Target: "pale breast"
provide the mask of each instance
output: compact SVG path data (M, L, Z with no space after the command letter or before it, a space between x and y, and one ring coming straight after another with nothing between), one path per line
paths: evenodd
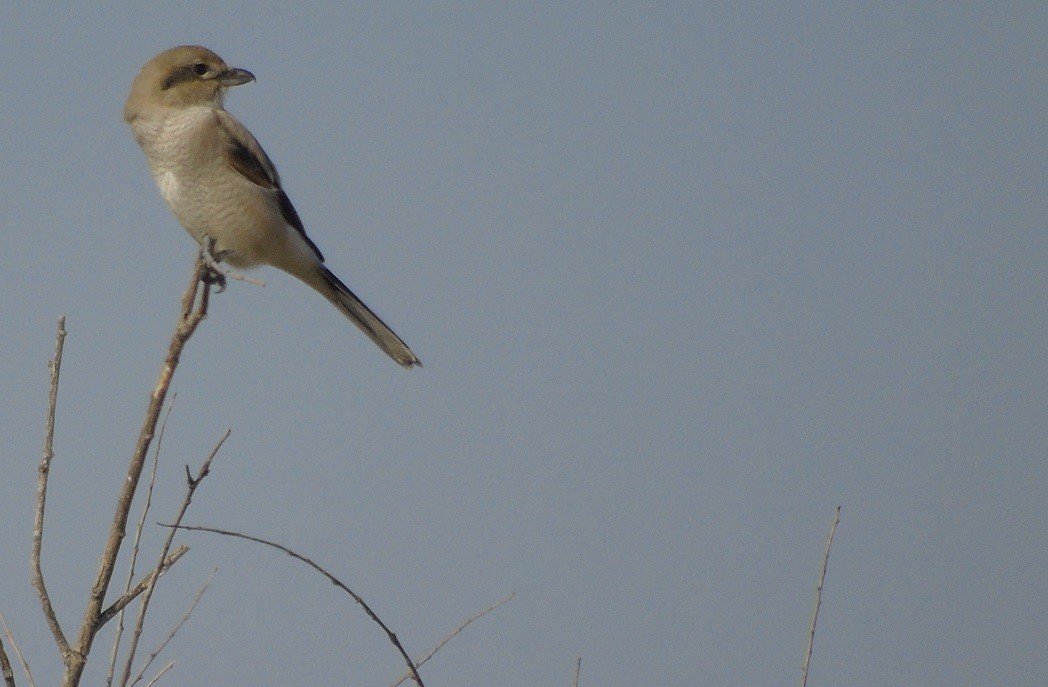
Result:
M135 137L145 153L159 191L180 223L199 242L205 235L215 240L217 251L233 251L228 259L231 264L241 267L272 261L267 257L281 250L282 242L287 240L287 229L281 215L275 192L259 187L241 176L228 164L226 134L216 126L214 111L206 106L167 112L153 121L133 121Z
M214 112L210 107L192 107L168 112L154 119L138 119L132 124L135 136L146 156L150 168L161 195L184 227L198 237L207 229L208 219L207 197L212 191L210 181L222 167L222 152L213 134Z

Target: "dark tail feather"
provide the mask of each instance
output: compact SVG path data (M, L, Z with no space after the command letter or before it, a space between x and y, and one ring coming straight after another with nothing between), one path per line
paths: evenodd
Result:
M417 365L421 367L422 363L402 340L343 283L322 264L320 268L323 279L329 287L324 295L388 355L399 364L407 368Z

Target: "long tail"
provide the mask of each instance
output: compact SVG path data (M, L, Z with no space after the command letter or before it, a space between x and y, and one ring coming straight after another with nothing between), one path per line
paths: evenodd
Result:
M305 282L322 294L356 325L389 356L399 364L409 369L416 365L421 367L422 363L406 344L337 277L325 266L319 264L321 283Z

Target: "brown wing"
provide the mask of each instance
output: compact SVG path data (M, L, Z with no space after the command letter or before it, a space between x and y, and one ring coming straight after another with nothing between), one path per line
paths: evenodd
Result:
M226 111L220 109L215 112L219 127L226 133L227 146L225 150L230 167L247 180L267 190L275 192L282 215L287 223L295 229L316 254L320 261L325 261L322 253L306 234L303 223L293 205L281 186L280 177L274 165L254 136L236 119Z

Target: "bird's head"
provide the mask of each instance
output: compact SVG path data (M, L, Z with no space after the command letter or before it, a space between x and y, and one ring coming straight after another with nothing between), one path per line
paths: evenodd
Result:
M141 113L143 109L156 107L171 108L182 108L196 106L221 107L225 88L248 83L256 78L247 70L229 67L215 52L201 46L179 46L160 53L146 63L135 78L124 109L124 119L129 122Z

